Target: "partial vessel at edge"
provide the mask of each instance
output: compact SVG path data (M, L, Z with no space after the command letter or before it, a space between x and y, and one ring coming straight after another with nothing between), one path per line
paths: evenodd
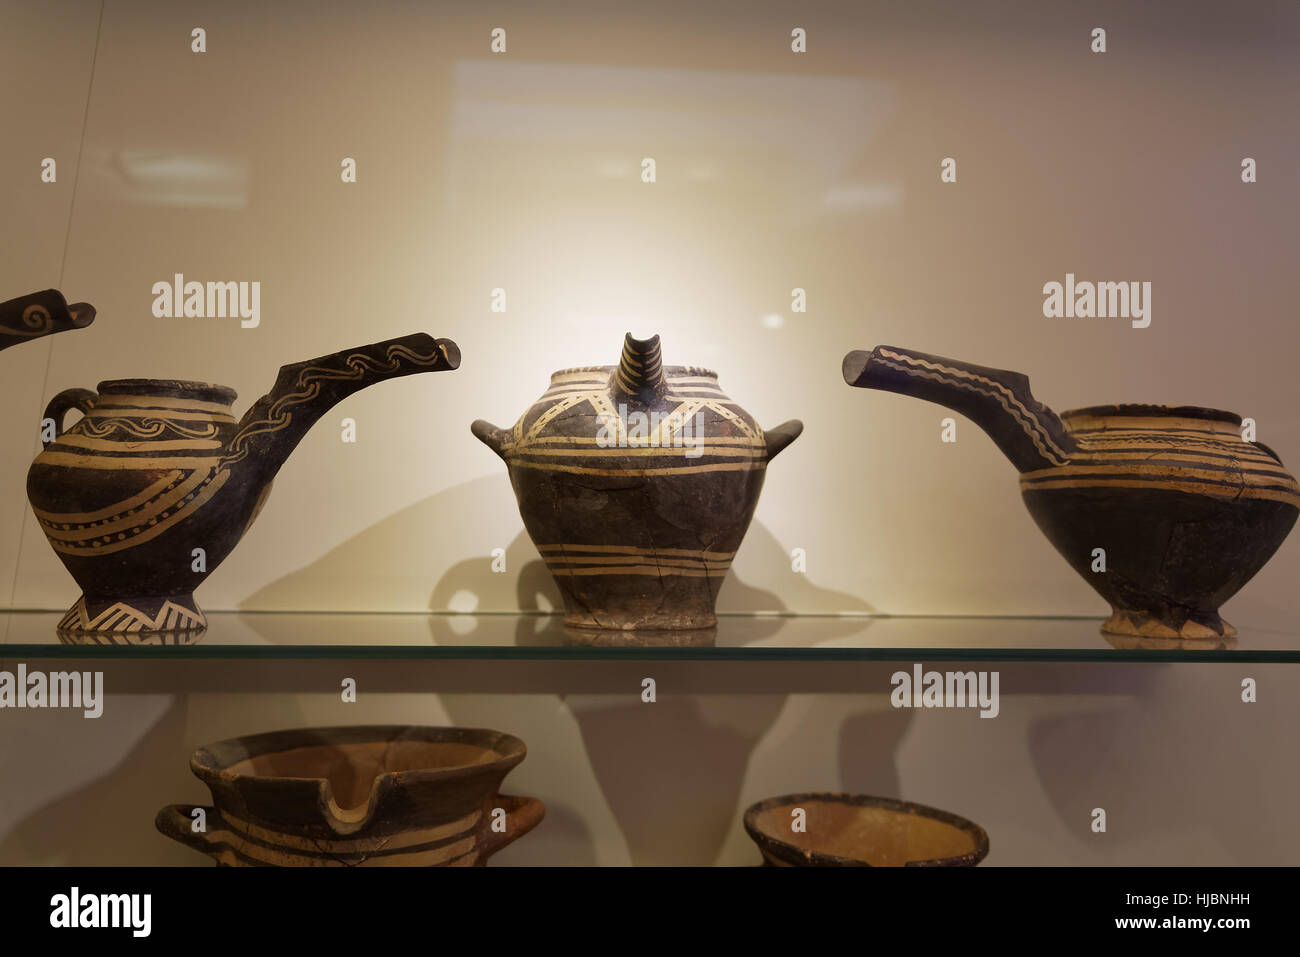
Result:
M455 342L418 333L283 367L273 388L237 420L231 412L236 393L225 386L176 380L124 379L101 382L97 390L67 389L54 397L45 411L58 433L29 467L28 498L46 538L82 589L82 596L59 624L60 637L79 643L110 643L153 635L192 635L203 631L207 623L192 593L234 548L264 505L276 472L314 423L334 405L359 390L390 378L458 368L461 356ZM76 408L84 417L64 431L63 417Z
M0 302L0 351L36 339L66 331L85 328L93 323L97 311L88 303L74 303L69 305L62 293L54 289L43 291Z
M1235 629L1220 618L1219 608L1261 569L1286 538L1300 513L1300 487L1270 447L1242 439L1240 415L1200 407L1135 404L1094 406L1057 415L1032 396L1026 376L891 346L879 346L872 351L853 351L844 357L843 374L847 384L922 398L962 413L982 428L1019 471L1022 496L1037 525L1072 567L1113 607L1103 632L1149 638L1200 639L1235 635Z

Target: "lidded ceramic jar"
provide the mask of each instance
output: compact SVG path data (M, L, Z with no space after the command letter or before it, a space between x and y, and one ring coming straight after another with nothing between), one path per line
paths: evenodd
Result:
M715 598L752 518L769 462L802 432L802 424L795 419L767 432L720 388L716 372L693 366L663 366L658 336L640 341L628 335L618 365L569 368L553 373L546 391L509 430L478 420L471 431L506 462L525 527L563 593L566 626L609 630L710 628L716 624Z

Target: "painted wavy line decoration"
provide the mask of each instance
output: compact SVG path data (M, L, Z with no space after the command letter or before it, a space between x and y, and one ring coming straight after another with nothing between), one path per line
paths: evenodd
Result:
M188 438L215 438L219 432L216 423L207 422L197 426L190 426L175 420L150 416L138 419L118 417L87 417L77 424L76 432L97 438L107 438L117 431L141 438L157 438L169 431Z
M417 366L430 366L447 357L441 344L427 355L416 352L405 345L393 344L386 351L387 362L381 362L364 353L350 354L342 363L346 368L310 366L300 371L295 385L298 391L285 395L272 404L264 417L244 425L231 440L220 463L220 468L229 468L246 458L249 453L248 443L257 436L281 431L289 425L293 417L292 408L311 401L319 395L324 381L358 381L369 375L381 375L397 372L405 361Z
M1045 459L1059 465L1067 464L1070 460L1068 454L1058 446L1033 413L1018 400L1012 392L1000 383L976 374L903 355L880 347L879 354L887 358L883 364L911 376L929 379L995 398L1016 420ZM975 383L980 383L990 388L982 388Z

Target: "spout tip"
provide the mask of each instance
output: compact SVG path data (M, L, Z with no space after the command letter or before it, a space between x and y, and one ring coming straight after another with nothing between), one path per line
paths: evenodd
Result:
M453 340L445 338L435 340L438 347L446 360L448 368L452 370L458 369L461 363L461 353L459 347Z
M638 356L648 354L659 349L660 345L660 338L657 333L645 339L639 339L633 336L630 331L625 334L625 346L630 349L633 354Z
M73 328L84 328L92 324L97 314L95 309L90 303L73 303L68 306L68 311L72 321Z
M845 382L851 386L858 386L864 375L873 353L861 350L854 350L845 355L842 362L842 372Z
M473 421L470 427L473 435L504 459L504 454L506 431L482 419Z

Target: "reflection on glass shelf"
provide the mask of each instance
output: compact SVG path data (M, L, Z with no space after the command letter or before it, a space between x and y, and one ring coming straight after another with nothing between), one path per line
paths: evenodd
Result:
M1300 661L1300 633L1243 629L1237 638L1190 641L1126 638L1101 634L1098 619L1081 618L816 616L723 615L716 629L692 632L608 632L567 627L557 614L405 614L214 612L205 633L178 641L175 637L122 636L119 642L79 643L55 631L61 615L54 612L0 612L0 652L12 657L147 657L176 656L242 658L615 658L633 656L690 659L942 659L1266 661Z

